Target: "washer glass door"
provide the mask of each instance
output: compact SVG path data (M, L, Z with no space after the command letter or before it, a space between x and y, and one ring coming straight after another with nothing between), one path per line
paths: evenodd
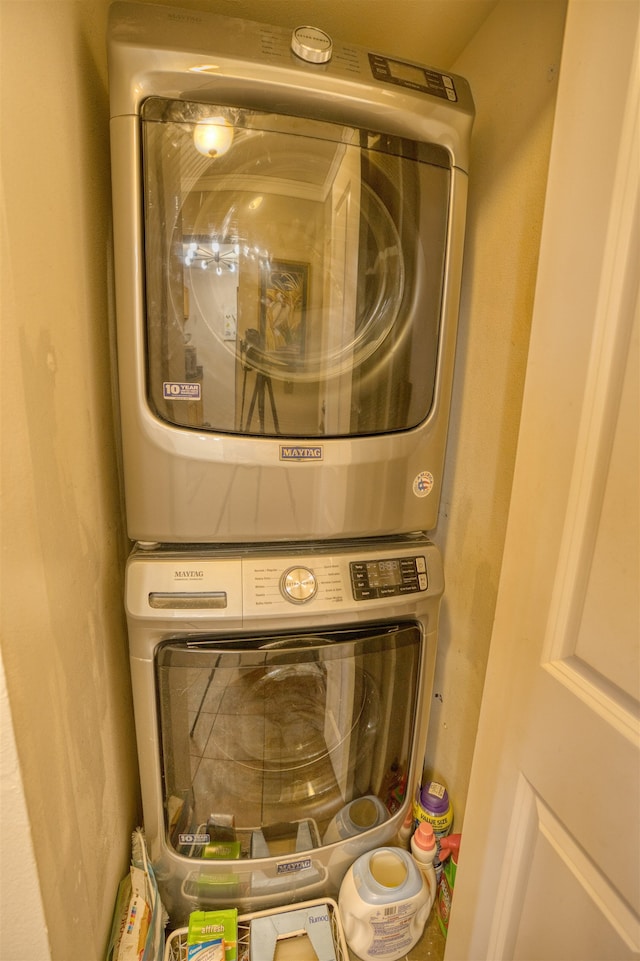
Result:
M300 437L347 436L391 432L415 427L428 416L434 398L451 185L450 157L443 148L348 126L234 108L151 98L144 103L142 114L146 288L147 399L152 411L161 419L176 426L230 433Z
M374 827L399 809L405 798L416 716L422 633L417 623L388 628L235 640L210 637L167 641L157 650L156 663L167 840L176 852L195 858L248 858L273 856L309 850Z

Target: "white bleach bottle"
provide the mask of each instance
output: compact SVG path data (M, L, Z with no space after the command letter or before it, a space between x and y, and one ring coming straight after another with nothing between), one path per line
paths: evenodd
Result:
M430 911L432 901L422 873L409 852L397 847L384 847L369 852L359 857L349 869L341 885L338 902L344 933L350 949L364 961L395 961L404 957L420 938Z

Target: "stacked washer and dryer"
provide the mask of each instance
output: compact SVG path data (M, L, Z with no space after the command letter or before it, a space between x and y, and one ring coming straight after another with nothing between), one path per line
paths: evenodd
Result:
M281 28L149 4L112 4L109 49L119 395L128 534L135 543L126 570L126 604L145 834L162 895L174 924L183 924L192 909L234 905L247 912L335 893L354 858L393 839L406 817L423 768L443 578L440 554L426 533L435 527L441 487L454 360L473 105L467 83L460 77L335 41L317 27Z

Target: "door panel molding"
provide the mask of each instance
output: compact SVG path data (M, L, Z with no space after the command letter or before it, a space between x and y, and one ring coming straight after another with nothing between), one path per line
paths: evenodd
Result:
M581 932L570 926L568 935L574 954L559 953L556 957L580 957L582 938L599 938L611 945L615 942L618 946L620 961L640 951L640 930L638 919L618 890L610 884L597 862L589 857L564 824L544 802L524 776L520 776L517 787L513 817L508 831L507 848L509 855L505 861L497 889L497 908L488 942L487 957L497 961L516 961L534 956L540 927L545 920L531 911L527 894L533 886L546 887L551 873L565 880L564 889L574 888L569 903L562 905L562 889L558 893L558 899L554 900L549 890L548 912L562 910L573 911L581 922ZM548 868L555 861L552 873ZM593 918L598 919L592 927Z

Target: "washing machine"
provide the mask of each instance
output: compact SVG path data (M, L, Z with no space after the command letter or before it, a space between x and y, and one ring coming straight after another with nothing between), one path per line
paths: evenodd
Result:
M404 820L421 779L432 688L443 574L439 551L424 535L290 545L135 548L126 569L126 605L145 834L162 897L174 924L184 924L191 911L234 905L248 912L319 897L336 896L345 872L358 855L392 841Z
M119 393L127 524L131 540L166 543L239 543L385 536L435 528L441 488L454 362L467 193L469 146L474 110L469 84L457 75L332 38L319 27L282 28L215 15L201 9L179 10L158 5L115 2L110 7L109 68Z

